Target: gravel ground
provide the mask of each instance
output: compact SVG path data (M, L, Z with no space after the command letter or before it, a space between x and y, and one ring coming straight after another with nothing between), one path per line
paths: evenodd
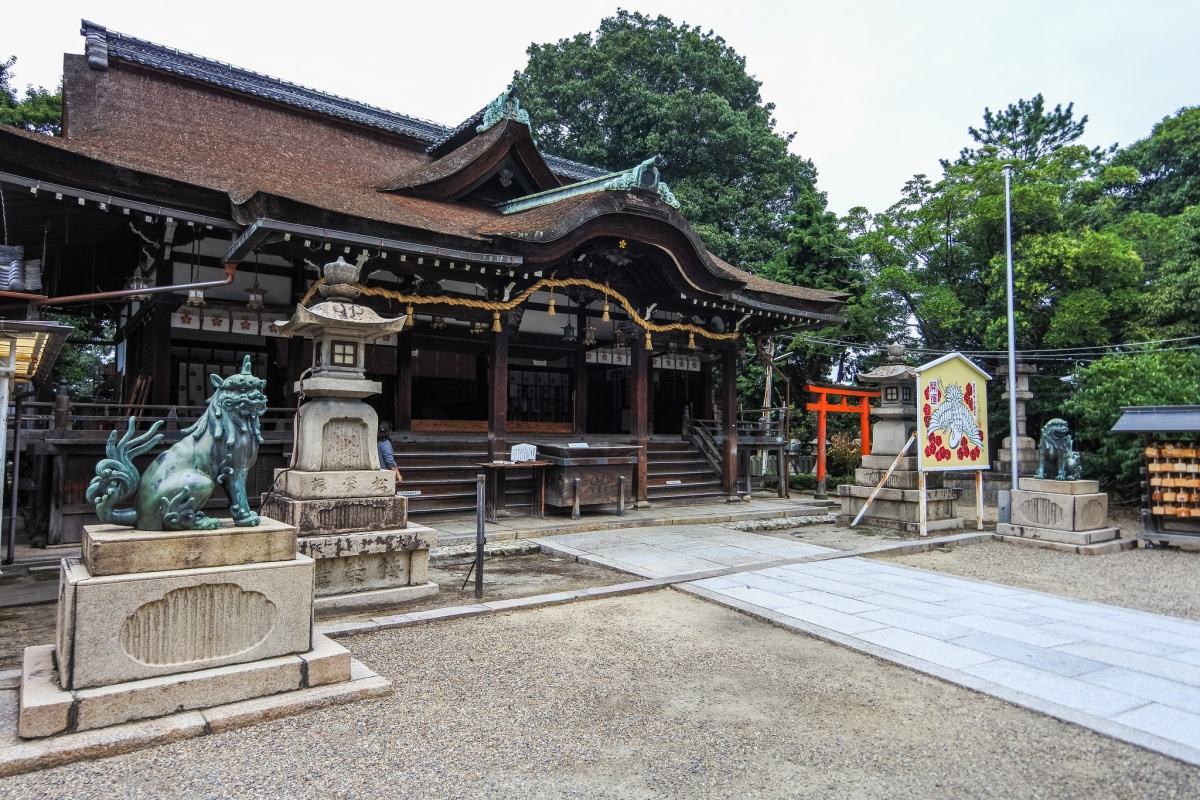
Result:
M786 631L672 590L383 632L344 640L357 656L396 683L395 695L118 757L0 781L0 797L368 798L401 796L461 798L799 797L1108 798L1200 796L1200 770L1078 728L816 639Z
M1171 549L1136 549L1108 555L1088 556L990 541L979 544L888 558L892 562L1056 594L1200 621L1200 552Z

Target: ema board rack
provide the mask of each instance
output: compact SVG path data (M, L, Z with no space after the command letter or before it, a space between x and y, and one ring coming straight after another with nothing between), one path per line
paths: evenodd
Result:
M1148 545L1189 544L1200 545L1200 406L1172 406L1168 407L1126 407L1112 432L1139 434L1142 440L1142 502L1141 523L1138 538Z

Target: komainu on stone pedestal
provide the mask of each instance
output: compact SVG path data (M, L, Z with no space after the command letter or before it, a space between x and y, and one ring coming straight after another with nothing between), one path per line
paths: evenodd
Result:
M1069 433L1068 423L1060 418L1050 419L1043 428L1038 448L1039 466L1034 478L1041 479L1075 481L1081 477L1081 461L1078 453L1073 448L1073 438Z
M260 516L249 508L246 491L246 478L254 463L261 443L260 418L266 409L265 381L252 375L250 357L246 355L241 372L223 379L216 374L209 376L216 389L202 418L183 432L183 438L157 458L140 476L132 460L154 448L164 437L157 432L163 421L155 422L146 433L135 435L136 417L130 417L125 435L118 439L118 431L111 433L106 449L106 458L97 463L96 474L85 493L88 501L93 503L101 522L135 527L141 530L217 529L220 520L206 515L200 510L219 486L225 491L236 526L257 526ZM133 497L133 508L115 507Z

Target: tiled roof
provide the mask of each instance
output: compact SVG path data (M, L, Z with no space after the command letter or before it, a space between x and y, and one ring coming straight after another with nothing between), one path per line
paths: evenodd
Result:
M133 37L84 21L82 33L95 37L102 36L106 42L108 57L143 65L213 84L427 141L438 139L446 135L449 129L437 123L404 115L210 59L180 50Z
M429 143L427 152L431 152L443 143L470 126L478 125L484 113L482 109L455 128L398 113L300 85L110 30L85 20L81 32L91 39L104 39L108 57L120 59L261 97L415 138ZM582 180L606 174L605 170L544 153L544 160L554 173L564 177Z

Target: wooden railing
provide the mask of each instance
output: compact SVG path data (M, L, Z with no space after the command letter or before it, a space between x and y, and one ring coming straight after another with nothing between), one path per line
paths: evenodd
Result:
M686 426L683 433L688 440L695 445L718 476L722 475L722 450L718 443L719 431L719 423L713 420L685 420Z
M164 420L163 431L185 429L203 416L208 406L154 405L150 404L132 405L118 403L72 402L68 404L52 402L23 402L21 410L21 427L26 431L81 430L107 431L125 426L130 416L138 416L138 428L144 428L159 420ZM295 409L283 407L269 407L261 419L261 428L264 434L275 432L290 434ZM9 426L15 425L14 409L10 409Z

